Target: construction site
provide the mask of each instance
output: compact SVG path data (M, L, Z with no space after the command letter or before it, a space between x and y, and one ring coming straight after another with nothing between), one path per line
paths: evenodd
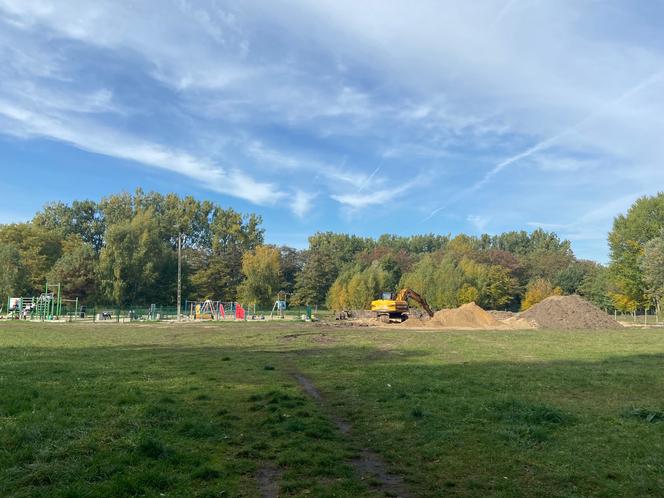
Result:
M600 330L621 329L625 327L664 327L656 314L639 317L615 313L609 314L578 295L560 296L551 296L536 304L527 310L520 312L485 310L473 302L464 304L457 308L439 310L434 312L424 298L410 289L404 289L394 296L386 294L372 303L371 310L349 310L337 315L337 319L359 325L390 328L438 330L564 330ZM409 305L409 300L415 300L415 307Z

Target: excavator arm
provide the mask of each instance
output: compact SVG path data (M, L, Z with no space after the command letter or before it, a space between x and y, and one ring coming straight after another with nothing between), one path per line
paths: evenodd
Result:
M396 296L395 301L406 301L406 303L409 298L415 301L427 312L430 317L434 317L434 313L426 301L423 297L413 290L409 288L406 288L399 291Z

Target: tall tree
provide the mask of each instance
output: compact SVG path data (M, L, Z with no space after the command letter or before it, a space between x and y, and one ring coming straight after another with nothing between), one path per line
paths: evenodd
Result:
M269 306L275 301L282 282L281 263L280 253L277 248L270 246L259 246L252 250L245 252L242 261L242 273L246 279L239 285L238 293L242 301L264 307Z
M297 275L301 272L305 262L305 253L301 250L286 246L279 247L281 260L282 282L281 288L289 294L293 293L295 289Z
M0 244L0 307L6 297L19 297L24 295L29 291L28 272L26 268L23 264L19 250L12 244L8 243Z
M660 313L662 302L664 299L664 232L661 236L653 239L645 244L641 265L645 287L646 296L654 302L658 314Z
M109 226L106 235L106 243L100 254L99 267L102 289L105 297L117 305L136 304L146 304L163 302L172 303L175 296L175 274L176 266L175 255L167 243L160 238L159 228L151 208L140 212L128 221L116 223Z
M60 232L64 238L71 235L76 235L91 246L96 252L100 251L103 244L103 236L105 229L105 224L98 205L93 201L86 200L82 201L73 201L70 206L60 202L46 204L43 209L34 216L33 223L49 230Z
M192 263L193 268L192 283L197 289L196 296L202 298L213 298L225 300L234 300L237 296L237 288L242 280L242 258L245 252L252 250L263 243L264 231L260 226L262 218L253 214L245 216L231 209L223 209L215 206L210 215L208 234L203 234L203 240Z
M51 230L33 223L19 223L21 224L5 225L0 228L0 245L11 244L19 251L21 260L28 274L29 294L37 295L44 290L44 285L47 279L47 275L55 263L62 254L62 233L55 230Z
M61 284L63 295L69 298L77 297L83 302L89 302L95 299L97 279L96 255L92 245L86 243L78 236L72 235L63 242L63 254L56 262L46 277L51 282Z
M317 233L309 238L309 248L303 269L297 279L295 298L296 302L312 304L321 304L325 302L328 290L346 265L354 261L355 256L360 252L374 243L370 240L352 235L327 232L325 233Z
M616 289L613 294L615 302L623 304L629 303L629 306L647 307L649 299L641 265L644 246L651 240L658 237L664 227L664 192L651 197L641 197L631 206L626 214L615 218L612 230L609 235L610 255L611 259L610 268L612 279Z

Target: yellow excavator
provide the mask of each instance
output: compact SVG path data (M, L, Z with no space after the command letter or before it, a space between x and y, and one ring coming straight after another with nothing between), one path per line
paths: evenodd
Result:
M408 299L412 299L416 302L427 312L430 317L433 317L434 313L424 298L410 288L401 289L396 295L389 292L383 292L381 298L371 302L371 310L375 318L383 322L388 323L391 321L403 321L408 318L409 306Z

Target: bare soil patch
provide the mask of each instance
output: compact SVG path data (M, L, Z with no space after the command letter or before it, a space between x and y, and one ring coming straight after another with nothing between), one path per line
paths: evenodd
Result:
M256 478L261 498L278 498L279 494L279 481L281 480L282 470L272 463L264 463L259 469L256 475Z
M389 472L385 463L381 457L369 448L363 447L359 452L358 456L350 462L359 476L364 480L369 480L383 494L387 496L407 498L412 496L406 487L403 479L399 476ZM296 371L293 375L305 393L313 399L323 408L340 432L345 436L350 437L353 431L352 424L333 412L327 407L323 396L310 379Z

